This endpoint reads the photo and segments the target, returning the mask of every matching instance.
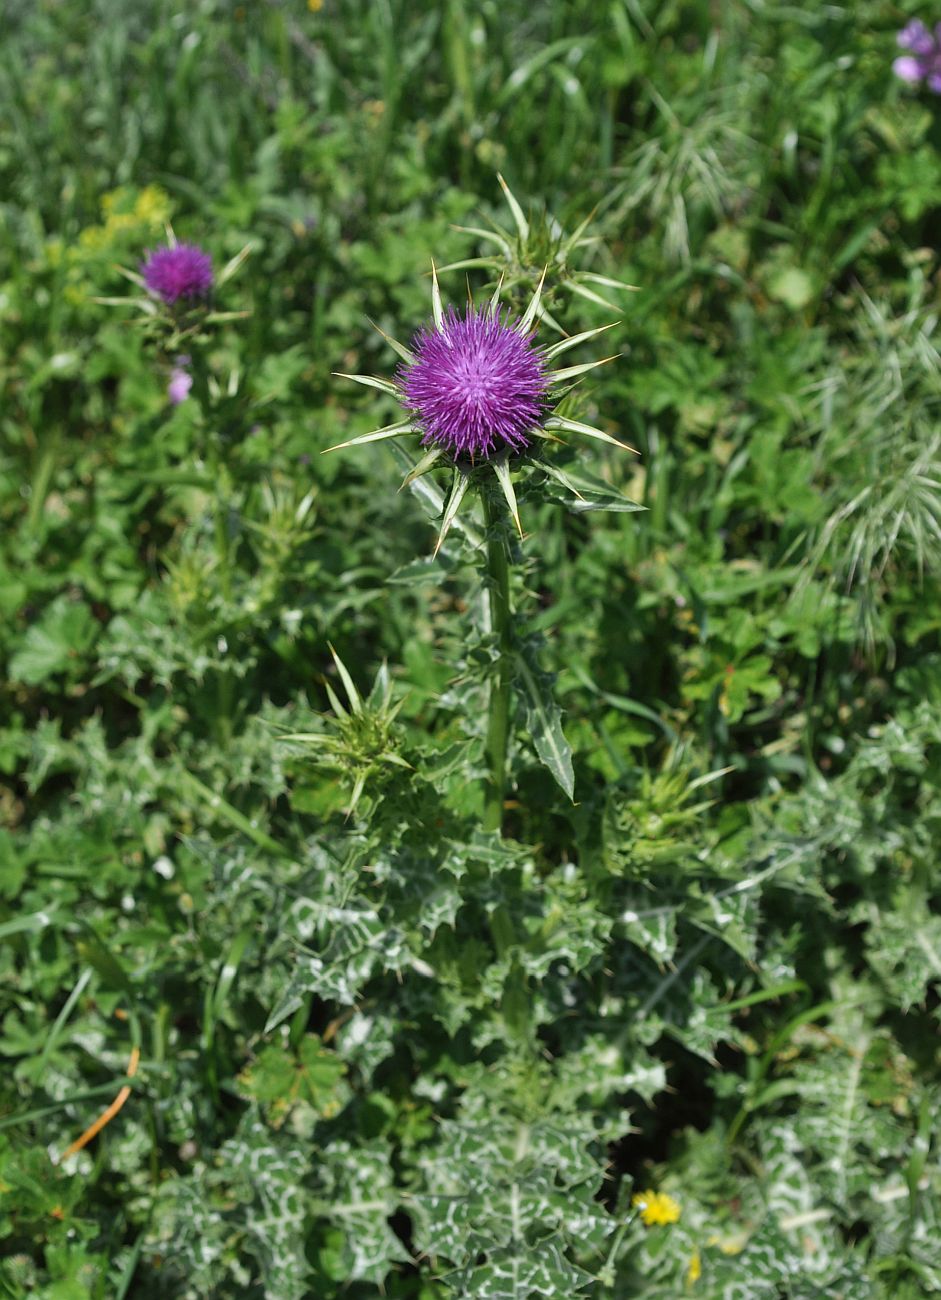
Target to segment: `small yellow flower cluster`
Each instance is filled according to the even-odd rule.
[[[678,1202],[668,1194],[647,1190],[632,1196],[632,1205],[639,1209],[641,1218],[646,1226],[665,1225],[677,1222],[681,1216],[681,1208]]]
[[[104,220],[103,224],[89,227],[82,231],[78,241],[84,248],[95,251],[110,248],[128,234],[145,235],[149,232],[161,229],[170,218],[171,206],[168,194],[160,186],[150,185],[139,191],[126,187],[121,187],[102,196],[101,207]]]

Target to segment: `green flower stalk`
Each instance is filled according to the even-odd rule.
[[[231,482],[219,425],[218,408],[225,391],[209,369],[208,352],[214,326],[249,316],[247,311],[218,311],[214,305],[215,295],[240,269],[252,250],[247,244],[216,274],[210,254],[196,244],[179,242],[171,226],[166,227],[166,245],[148,251],[136,270],[120,267],[116,269],[141,291],[138,297],[96,299],[102,305],[138,308],[136,321],[169,374],[166,398],[171,408],[193,399],[202,413],[203,443],[201,454],[206,484],[213,497],[213,525],[219,588],[224,607],[232,603],[232,561],[229,533]],[[218,681],[217,722],[221,736],[227,739],[232,727],[232,684],[230,674],[221,670]],[[227,392],[230,397],[237,389],[237,374],[230,375]]]

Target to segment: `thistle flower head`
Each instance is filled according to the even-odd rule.
[[[213,288],[214,279],[211,256],[196,245],[180,243],[151,252],[140,268],[147,290],[168,305],[172,305],[183,299],[205,299]]]
[[[538,349],[534,342],[534,325],[540,316],[545,270],[525,311],[518,319],[499,310],[502,276],[486,308],[478,311],[471,303],[462,314],[443,306],[436,271],[432,264],[432,326],[418,331],[410,348],[379,331],[404,362],[393,380],[371,375],[341,375],[396,399],[405,409],[405,418],[324,449],[328,452],[417,434],[427,449],[405,476],[403,488],[436,468],[450,468],[451,488],[441,499],[441,520],[435,554],[440,549],[472,483],[489,493],[483,482],[491,472],[521,538],[523,533],[511,468],[548,485],[550,493],[560,488],[573,509],[637,510],[641,508],[589,474],[569,475],[536,448],[524,458],[513,455],[529,449],[534,440],[562,443],[561,434],[574,434],[633,451],[606,430],[569,417],[566,402],[573,381],[613,358],[555,368],[555,359],[568,350],[605,332],[610,326],[596,327]]]
[[[399,377],[404,403],[422,434],[422,443],[442,449],[453,457],[488,458],[501,451],[520,452],[529,445],[529,431],[541,421],[548,384],[543,358],[534,346],[532,333],[514,326],[508,314],[503,318],[489,311],[479,312],[469,306],[462,317],[450,306],[436,328],[420,330],[412,344],[414,359],[399,370]]]

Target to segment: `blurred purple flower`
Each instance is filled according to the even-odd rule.
[[[913,19],[897,34],[897,45],[910,53],[896,59],[893,64],[893,71],[901,80],[913,85],[925,81],[931,91],[936,94],[941,94],[941,23],[936,24],[933,34],[921,20]]]
[[[206,298],[213,287],[214,280],[211,256],[196,245],[177,244],[149,253],[147,260],[140,266],[147,290],[168,305],[172,305],[181,299]]]
[[[917,55],[926,55],[933,53],[935,44],[934,39],[924,23],[920,20],[914,18],[897,34],[897,43],[900,48],[908,50]]]
[[[543,358],[533,345],[531,334],[521,332],[509,320],[468,308],[463,318],[449,307],[439,329],[420,331],[413,342],[414,360],[399,372],[404,404],[414,415],[423,435],[421,442],[439,447],[454,456],[461,455],[486,459],[505,448],[518,453],[529,445],[529,433],[541,420],[548,383]]]
[[[180,357],[176,366],[172,369],[167,391],[168,400],[175,406],[186,400],[193,385],[193,378],[186,368],[189,363],[190,357]]]
[[[893,71],[897,77],[910,84],[917,84],[922,80],[924,73],[919,59],[911,56],[901,56],[893,62]]]

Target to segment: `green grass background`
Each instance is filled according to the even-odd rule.
[[[937,325],[941,104],[892,78],[896,30],[923,7],[885,3],[787,5],[761,0],[441,0],[222,3],[218,0],[5,0],[0,58],[0,974],[0,1288],[10,1297],[353,1297],[916,1297],[941,1291],[937,1170],[941,660],[941,451]],[[320,451],[392,417],[387,398],[332,378],[332,371],[391,373],[395,359],[366,318],[404,339],[429,317],[428,269],[487,251],[459,227],[509,220],[495,174],[502,173],[539,230],[546,212],[567,231],[596,211],[583,267],[639,287],[617,299],[616,362],[582,385],[583,410],[641,454],[590,444],[578,455],[644,514],[574,514],[531,494],[517,592],[521,630],[539,636],[574,754],[577,804],[567,802],[519,732],[503,846],[478,836],[482,665],[466,536],[430,564],[435,528],[385,445],[321,459]],[[128,309],[95,301],[134,293],[114,267],[135,267],[169,221],[223,264],[248,242],[252,254],[220,305],[249,314],[212,334],[230,571],[220,565],[197,405],[166,406],[167,371]],[[402,713],[387,739],[414,769],[374,767],[355,818],[344,818],[355,754],[339,770],[279,741],[279,728],[331,729],[324,680],[339,688],[328,640],[365,693],[384,660]],[[124,1109],[78,1157],[58,1157],[119,1091],[134,1047],[141,1057]],[[559,320],[572,334],[613,319],[603,306],[560,292]],[[647,1226],[631,1198],[654,1188],[675,1198],[679,1221]],[[441,277],[446,297],[464,299],[464,272]]]

